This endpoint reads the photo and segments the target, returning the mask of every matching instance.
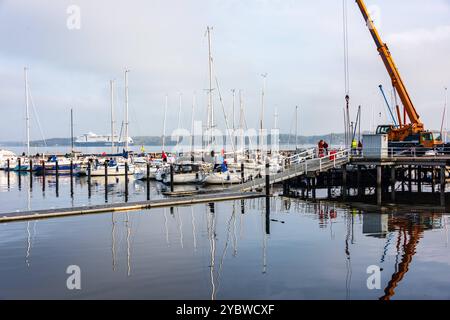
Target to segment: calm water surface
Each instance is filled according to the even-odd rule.
[[[408,214],[365,212],[339,207],[328,202],[312,203],[276,197],[270,201],[270,218],[267,222],[265,199],[234,201],[183,207],[43,220],[0,224],[0,299],[30,298],[89,299],[288,299],[378,299],[384,296],[393,299],[450,299],[450,252],[448,244],[448,215],[424,212]],[[88,197],[86,182],[82,179],[75,179],[74,197],[70,197],[70,181],[61,178],[58,197],[51,176],[42,192],[42,178],[34,177],[32,191],[27,174],[21,177],[20,191],[17,174],[10,175],[9,189],[5,173],[0,172],[0,212],[101,203],[105,202],[103,179],[93,184],[91,198]],[[75,264],[81,268],[81,290],[68,290],[66,268]],[[381,268],[381,290],[367,289],[367,268],[373,264]],[[114,179],[108,189],[108,201],[124,202],[123,181]],[[146,199],[145,183],[130,181],[130,201]],[[152,198],[161,197],[161,185],[152,182]]]

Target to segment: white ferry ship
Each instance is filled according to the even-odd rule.
[[[111,135],[98,135],[94,133],[90,132],[89,133],[78,136],[74,142],[75,146],[85,147],[94,146],[111,146],[112,142]],[[125,141],[120,137],[116,135],[114,137],[114,146],[125,146]],[[133,146],[133,139],[130,137],[128,137],[128,144]]]

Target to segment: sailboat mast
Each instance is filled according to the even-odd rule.
[[[114,138],[115,140],[114,133],[115,129],[114,127],[115,123],[114,116],[114,80],[111,80],[110,83],[110,92],[111,98],[110,96],[111,102],[111,149],[113,154],[114,152],[114,145],[115,143]]]
[[[128,152],[129,144],[128,145],[129,135],[129,125],[128,98],[128,76],[129,70],[125,70],[125,151]]]
[[[235,130],[235,91],[237,90],[233,89],[231,90],[232,92],[232,124],[233,134]]]
[[[73,156],[74,150],[74,138],[73,121],[73,110],[71,107],[71,118],[70,116],[71,124],[71,152]]]
[[[168,95],[166,95],[165,98],[165,105],[164,114],[163,129],[162,146],[162,150],[164,153],[165,149],[165,145],[166,127],[166,120],[168,105]]]
[[[264,120],[265,102],[265,97],[266,83],[267,73],[261,75],[263,78],[263,85],[261,93],[261,111],[260,126],[261,134],[264,127]]]
[[[448,135],[448,128],[449,130],[448,123],[448,89],[449,88],[445,87],[445,107],[446,121],[445,136],[443,140],[446,144],[447,143]]]
[[[26,112],[26,135],[27,143],[26,141],[27,147],[27,154],[29,157],[30,153],[30,124],[29,105],[29,98],[28,79],[28,69],[26,66],[24,69],[25,90]]]
[[[278,108],[275,108],[274,119],[274,129],[277,130],[278,128]]]
[[[267,73],[265,73],[261,75],[263,79],[263,84],[261,94],[261,106],[260,125],[260,129],[259,146],[261,160],[263,157],[263,136],[264,122],[265,102],[265,95],[266,83]]]
[[[192,156],[194,153],[194,117],[196,101],[196,93],[194,92],[192,105],[192,109],[191,126],[191,150]]]
[[[209,79],[209,86],[208,107],[208,113],[210,117],[209,121],[208,119],[209,124],[209,128],[211,136],[210,137],[210,144],[212,145],[213,141],[213,137],[212,130],[214,127],[214,112],[212,94],[212,79],[213,75],[212,66],[212,60],[211,39],[211,33],[212,27],[207,26],[208,46],[208,57]]]
[[[177,126],[177,130],[180,130],[181,126],[181,116],[182,100],[182,94],[180,91],[179,96],[179,104],[178,117]],[[180,142],[180,137],[178,134],[177,139],[177,144],[181,143]],[[178,145],[177,147],[179,147]]]
[[[237,153],[237,148],[236,146],[237,144],[235,132],[235,91],[237,90],[233,89],[231,90],[232,92],[232,136],[231,134],[233,144],[234,146],[234,157],[236,162],[237,160],[237,156],[236,151]]]
[[[239,94],[240,112],[240,140],[242,152],[242,155],[244,155],[245,149],[244,129],[244,110],[242,94],[242,90],[239,90]]]
[[[297,151],[298,148],[298,106],[296,106],[295,119],[295,145]]]

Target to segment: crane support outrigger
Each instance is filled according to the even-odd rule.
[[[442,140],[435,140],[432,132],[426,131],[419,115],[416,110],[404,83],[402,79],[387,45],[383,42],[379,34],[363,0],[355,0],[364,18],[375,43],[378,51],[387,70],[391,79],[394,88],[400,98],[405,111],[411,123],[404,123],[399,126],[389,125],[382,125],[377,128],[377,134],[388,134],[390,144],[410,146],[413,144],[419,146],[427,148],[434,148],[443,144]]]

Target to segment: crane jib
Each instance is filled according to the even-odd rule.
[[[414,106],[407,90],[402,80],[394,61],[386,44],[382,40],[371,18],[367,8],[363,0],[356,0],[359,7],[364,18],[382,59],[391,79],[392,83],[398,94],[408,116],[412,124],[422,128],[423,125],[417,112]]]

